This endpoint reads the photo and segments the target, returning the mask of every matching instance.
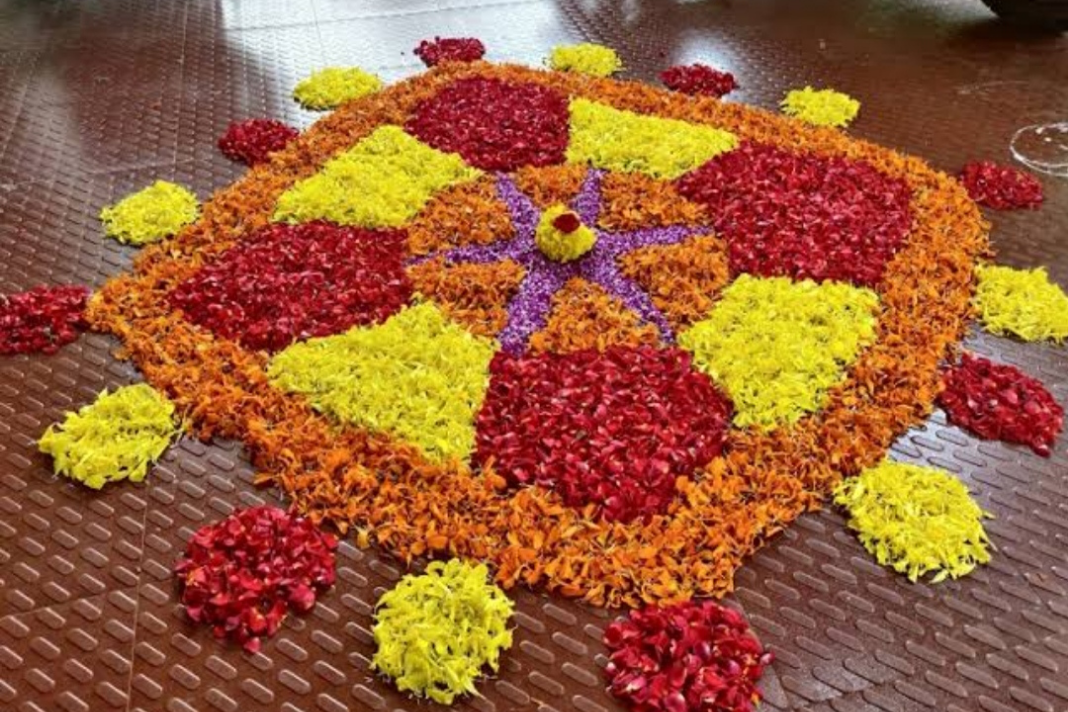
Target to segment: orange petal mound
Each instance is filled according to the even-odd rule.
[[[698,236],[674,245],[646,247],[627,254],[620,260],[622,272],[642,286],[656,305],[672,323],[676,329],[690,325],[706,317],[722,288],[727,285],[730,277],[727,250],[723,241],[713,236]]]
[[[553,306],[545,328],[531,337],[530,347],[535,353],[546,352],[564,353],[587,349],[603,350],[611,346],[622,346],[655,345],[658,340],[656,328],[648,324],[641,324],[637,315],[627,309],[620,300],[612,297],[601,287],[578,278],[569,281],[553,298]]]
[[[446,266],[441,257],[411,266],[407,271],[416,291],[439,304],[447,315],[477,335],[493,337],[505,327],[507,317],[506,304],[517,289],[524,276],[523,268],[510,260],[489,264],[478,264],[468,263]]]
[[[736,104],[697,100],[638,83],[483,63],[446,63],[432,71],[344,105],[204,205],[200,219],[163,245],[147,247],[134,272],[109,281],[93,299],[86,314],[94,328],[114,334],[151,384],[168,394],[200,435],[242,439],[262,483],[279,486],[299,513],[361,532],[358,543],[374,542],[406,562],[425,554],[486,560],[499,584],[539,586],[598,605],[616,606],[723,595],[732,588],[734,571],[746,557],[803,512],[821,507],[842,477],[879,462],[894,439],[930,413],[939,382],[938,368],[962,337],[969,314],[976,258],[988,251],[987,224],[958,182],[918,161],[831,130],[816,128]],[[341,426],[270,384],[264,356],[195,328],[170,307],[165,295],[204,263],[271,220],[281,194],[384,125],[403,126],[417,105],[460,79],[476,77],[537,84],[614,109],[712,127],[737,136],[738,140],[828,159],[859,161],[907,186],[912,218],[909,233],[875,285],[881,303],[876,340],[862,351],[843,382],[829,390],[822,410],[771,432],[730,431],[724,454],[676,483],[677,495],[664,513],[624,523],[608,523],[565,505],[557,493],[537,486],[509,490],[491,462],[479,469],[459,461],[432,462],[418,448],[353,425]],[[488,244],[507,239],[514,229],[491,176],[439,191],[405,227],[416,255],[469,241]],[[519,170],[513,179],[539,202],[567,204],[580,189],[586,165]],[[691,318],[687,311],[660,300],[660,308],[677,320]],[[573,322],[586,334],[600,326],[596,322]],[[493,316],[478,318],[489,330]]]
[[[688,200],[680,194],[672,183],[658,180],[640,173],[610,173],[605,176],[603,188],[604,206],[598,224],[606,229],[619,230],[631,230],[643,227],[664,226],[676,224],[703,224],[709,219],[703,205]]]

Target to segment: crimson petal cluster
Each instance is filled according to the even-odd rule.
[[[943,377],[944,389],[939,398],[938,403],[946,412],[949,421],[985,439],[994,439],[1027,445],[1040,455],[1049,456],[1055,439],[1063,427],[1064,410],[1040,382],[1009,365],[997,364],[986,359],[966,353],[962,357],[960,364],[947,369]]]
[[[330,336],[356,326],[384,321],[409,300],[413,288],[403,268],[406,238],[402,231],[374,231],[341,227],[321,221],[298,225],[274,225],[252,235],[178,286],[169,297],[173,305],[182,309],[188,319],[227,339],[237,339],[248,348],[277,351],[302,338]]]
[[[266,162],[272,153],[281,149],[300,135],[298,130],[277,120],[271,119],[251,119],[241,122],[232,122],[218,142],[219,149],[227,158],[244,163],[250,166]]]
[[[738,85],[733,74],[717,70],[707,65],[697,63],[690,65],[677,65],[664,70],[660,75],[661,80],[668,88],[685,94],[721,97],[736,89]]]
[[[414,52],[424,63],[429,68],[446,61],[469,62],[481,60],[485,53],[485,47],[481,41],[475,38],[447,38],[435,37],[432,41],[424,40],[415,48]]]
[[[688,475],[722,452],[731,410],[729,401],[717,391],[708,377],[692,369],[691,354],[678,349],[612,347],[603,351],[587,350],[567,354],[513,355],[501,351],[490,364],[491,383],[478,419],[476,463],[482,464],[492,459],[498,472],[514,485],[534,484],[555,489],[570,507],[598,503],[606,521],[624,521],[665,511],[675,496],[676,478]]]
[[[222,521],[198,529],[174,570],[182,585],[181,601],[191,621],[212,625],[216,638],[230,638],[252,653],[259,650],[262,636],[271,636],[277,631],[289,609],[304,613],[314,606],[318,591],[332,586],[335,580],[336,536],[319,531],[309,520],[291,515],[276,507],[263,506],[239,510]]]
[[[629,703],[632,712],[752,712],[761,696],[755,685],[773,658],[751,634],[741,614],[711,601],[690,602],[664,607],[649,607],[633,611],[625,618],[615,621],[605,630],[604,641],[612,655],[605,669],[613,695]]]
[[[470,164],[486,170],[510,171],[525,165],[544,166],[563,162],[568,140],[568,97],[553,89],[539,84],[511,82],[492,78],[475,77],[457,80],[434,96],[420,103],[406,125],[408,132],[439,150],[458,153]]]
[[[82,286],[60,286],[54,287],[38,286],[26,292],[9,295],[0,295],[0,355],[10,355],[35,352],[54,353],[62,346],[75,340],[86,325],[83,316],[90,290]]]
[[[910,191],[903,181],[889,178],[865,162],[790,152],[780,148],[750,142],[717,157],[678,180],[677,185],[683,196],[709,207],[716,233],[728,240],[732,273],[847,281],[862,286],[874,286],[880,281],[888,260],[897,252],[911,225]]]
[[[1042,184],[1033,176],[1023,171],[987,161],[975,161],[965,165],[960,174],[960,179],[971,198],[981,205],[1001,210],[1039,207],[1044,199]]]

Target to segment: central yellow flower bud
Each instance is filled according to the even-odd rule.
[[[578,215],[565,206],[559,204],[551,207],[542,214],[535,233],[535,242],[542,253],[550,259],[559,262],[573,261],[587,254],[595,245],[597,238],[593,230],[582,223]]]

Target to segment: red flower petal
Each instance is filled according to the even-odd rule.
[[[52,287],[38,286],[26,292],[10,295],[0,295],[0,355],[8,355],[37,352],[54,353],[62,346],[75,340],[86,325],[83,315],[90,292],[86,286],[66,286]]]
[[[251,119],[246,121],[231,123],[227,130],[217,143],[221,151],[229,159],[253,165],[268,161],[271,153],[280,150],[300,134],[297,130],[279,121],[271,119]]]
[[[447,38],[435,37],[433,41],[423,40],[413,52],[430,68],[444,61],[471,62],[481,59],[485,53],[485,48],[482,42],[475,38]]]
[[[662,72],[659,77],[669,89],[692,95],[700,95],[721,97],[734,90],[738,86],[734,76],[730,73],[718,71],[711,67],[700,63],[686,66],[674,66]]]
[[[1042,185],[1036,177],[1023,171],[986,161],[968,163],[962,170],[960,179],[973,200],[982,205],[997,209],[1036,208],[1042,203],[1044,198]]]
[[[577,215],[571,212],[565,212],[555,218],[552,223],[556,229],[564,233],[569,234],[575,231],[581,226],[581,222]]]

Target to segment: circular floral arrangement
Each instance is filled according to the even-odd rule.
[[[241,438],[265,482],[275,482],[310,519],[354,528],[403,558],[442,552],[492,563],[498,582],[538,584],[606,606],[728,592],[734,570],[768,535],[826,499],[842,477],[878,463],[892,440],[931,411],[942,361],[960,338],[970,313],[976,259],[987,250],[986,224],[960,184],[912,158],[746,107],[583,74],[610,71],[608,54],[582,50],[554,56],[565,72],[447,61],[413,79],[346,103],[204,206],[203,218],[98,292],[88,313],[96,328],[117,333],[150,382],[169,393],[200,435]]]

